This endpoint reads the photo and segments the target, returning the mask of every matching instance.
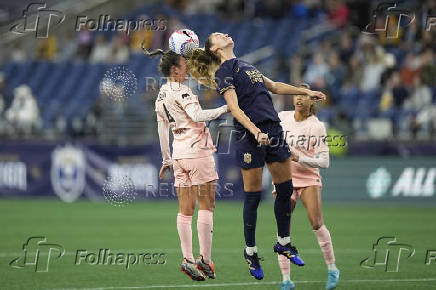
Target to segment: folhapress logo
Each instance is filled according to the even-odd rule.
[[[65,18],[65,14],[59,10],[46,9],[47,3],[30,3],[23,11],[22,19],[21,23],[16,24],[10,28],[10,31],[19,34],[23,34],[27,32],[36,32],[36,38],[47,38],[51,27],[58,25],[63,22]],[[35,14],[35,19],[31,19],[29,18]]]
[[[371,22],[367,25],[363,31],[365,33],[373,34],[381,32],[385,32],[387,38],[398,38],[399,36],[400,27],[406,27],[410,25],[415,19],[415,13],[405,9],[398,8],[396,3],[379,3],[375,10],[374,10],[372,14],[372,18]]]
[[[410,258],[415,254],[415,249],[410,245],[406,244],[398,243],[395,237],[380,237],[373,246],[371,255],[360,263],[361,267],[368,268],[373,268],[380,267],[384,268],[384,272],[398,272],[400,263],[402,256],[406,256],[406,260]],[[403,252],[407,253],[402,255]]]
[[[48,243],[46,237],[30,237],[23,245],[23,256],[17,257],[8,264],[12,267],[17,268],[34,267],[35,272],[48,272],[49,265],[53,259],[59,259],[65,254],[65,249],[61,245]]]

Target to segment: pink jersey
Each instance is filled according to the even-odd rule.
[[[208,128],[204,122],[194,122],[184,110],[190,103],[198,103],[198,98],[186,85],[175,82],[168,82],[161,87],[155,105],[155,109],[157,116],[157,121],[164,121],[169,122],[174,136],[172,148],[173,148],[172,159],[197,158],[211,155],[216,149],[212,141]]]
[[[278,114],[281,121],[281,125],[285,135],[285,139],[289,146],[301,156],[303,154],[312,158],[317,154],[321,152],[330,151],[326,142],[326,129],[322,122],[320,122],[316,116],[311,116],[303,121],[297,122],[294,117],[294,111],[283,111]],[[312,168],[293,161],[291,162],[292,170],[292,179],[294,187],[305,187],[313,185],[317,185],[322,186],[321,177],[318,168]]]

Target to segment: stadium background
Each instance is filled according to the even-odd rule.
[[[331,229],[339,261],[343,260],[343,289],[431,288],[436,276],[435,264],[425,265],[427,250],[436,249],[436,229],[432,222],[435,218],[436,140],[435,27],[429,31],[425,29],[428,19],[436,14],[436,1],[399,1],[387,18],[387,6],[378,6],[383,1],[299,0],[127,1],[66,1],[46,0],[46,7],[22,13],[31,2],[19,0],[11,2],[1,1],[0,12],[0,185],[1,249],[2,285],[7,289],[97,287],[134,287],[191,285],[177,270],[179,255],[174,222],[177,205],[169,176],[162,182],[156,177],[161,164],[153,103],[162,80],[157,70],[158,58],[146,58],[140,48],[143,39],[147,48],[166,48],[169,35],[178,28],[189,28],[197,33],[202,44],[209,33],[216,31],[227,33],[235,40],[235,54],[255,64],[261,72],[274,80],[297,84],[304,81],[327,94],[328,100],[319,107],[319,117],[325,124],[331,137],[331,167],[322,171],[324,182],[323,198],[326,220]],[[231,116],[209,123],[213,138],[218,146],[217,163],[220,180],[218,189],[215,237],[216,262],[228,263],[216,287],[239,288],[247,286],[276,289],[279,278],[273,255],[265,250],[266,268],[275,273],[260,284],[251,284],[239,251],[242,247],[241,199],[242,190],[239,170],[234,167],[229,142],[231,134]],[[25,240],[34,235],[48,237],[49,242],[62,244],[67,250],[65,258],[74,256],[73,249],[111,247],[115,249],[155,249],[167,253],[168,262],[165,266],[122,270],[116,267],[74,267],[63,260],[53,267],[47,275],[9,267],[8,262],[18,255]],[[398,241],[412,245],[417,252],[398,273],[360,268],[360,261],[369,256],[374,243],[381,236],[396,237]],[[321,289],[324,276],[320,256],[302,207],[298,207],[294,221],[297,244],[315,265],[307,270],[295,270],[297,285],[304,289]],[[79,15],[98,21],[102,15],[121,20],[143,19],[159,23],[128,34],[101,27],[75,30]],[[135,88],[130,87],[126,98],[120,101],[101,94],[102,79],[121,75],[120,83],[134,80]],[[271,203],[266,202],[261,209],[260,243],[269,246],[274,236]],[[122,209],[105,202],[104,193],[109,183],[111,191],[119,192],[123,187],[134,188],[135,195],[127,195],[123,202],[134,201]],[[224,104],[217,93],[191,83],[205,109]],[[47,26],[42,16],[44,8],[59,11],[66,17],[60,24],[50,24],[48,37],[37,37]],[[273,99],[277,111],[290,110],[292,98],[276,95]],[[18,33],[11,32],[11,27],[35,20],[39,16],[38,28]],[[369,23],[381,28],[387,19],[387,32],[363,33]],[[265,171],[264,200],[270,200],[270,178]],[[398,25],[400,8],[407,15],[416,15],[412,22],[405,16]],[[123,176],[120,182],[113,184],[113,176]],[[70,270],[82,278],[69,277]]]

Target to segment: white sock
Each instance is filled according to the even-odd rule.
[[[285,274],[281,277],[283,277],[283,282],[288,281],[290,281],[290,275],[289,274]]]
[[[289,235],[288,237],[283,237],[283,238],[278,236],[278,238],[277,238],[280,245],[284,246],[288,244],[289,242],[290,244],[290,239]]]
[[[327,266],[329,271],[334,270],[332,271],[337,270],[338,270],[335,264],[334,263],[332,264],[328,264]]]
[[[255,246],[253,247],[246,247],[246,250],[247,254],[251,256],[255,253],[257,253],[257,247]]]

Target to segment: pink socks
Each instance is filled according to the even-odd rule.
[[[197,227],[199,243],[200,247],[200,253],[203,257],[204,262],[208,264],[210,263],[211,255],[212,240],[213,230],[213,212],[208,210],[199,210],[198,213]]]
[[[181,244],[181,247],[184,258],[185,258],[192,262],[195,262],[192,251],[192,227],[191,229],[192,221],[192,216],[187,216],[183,215],[180,213],[178,213],[177,218],[177,228]]]
[[[324,259],[327,265],[333,264],[335,263],[335,259],[331,238],[330,233],[327,228],[323,225],[317,230],[313,230],[313,231],[317,238],[318,242],[319,245],[323,254]]]
[[[213,212],[208,210],[199,210],[198,213],[197,226],[198,236],[200,248],[200,253],[203,257],[204,262],[209,264],[211,260],[212,237],[213,233]],[[181,244],[181,247],[184,258],[185,258],[193,262],[195,261],[192,251],[192,216],[186,216],[178,212],[177,219],[177,228]]]

